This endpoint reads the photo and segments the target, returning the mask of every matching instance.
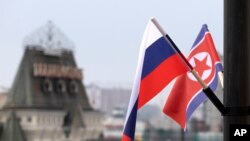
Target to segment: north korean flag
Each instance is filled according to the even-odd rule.
[[[208,99],[204,93],[203,94],[202,88],[198,82],[192,74],[189,72],[178,77],[174,85],[166,102],[164,107],[163,112],[169,116],[179,124],[182,128],[186,129],[186,123],[190,118],[195,109],[203,102]],[[201,30],[191,49],[190,53],[187,59],[207,85],[214,91],[217,87],[218,83],[218,72],[223,70],[222,64],[221,64],[211,36],[206,25],[203,25]]]

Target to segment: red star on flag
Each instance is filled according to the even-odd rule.
[[[194,57],[195,65],[194,69],[195,69],[200,76],[201,78],[203,75],[204,71],[211,69],[211,67],[206,64],[208,57],[207,55],[206,57],[202,58],[204,59],[200,61],[200,60]]]

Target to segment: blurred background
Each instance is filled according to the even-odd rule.
[[[1,107],[0,114],[0,140],[9,141],[92,141],[96,140],[103,141],[113,141],[120,140],[123,128],[124,120],[134,78],[141,39],[147,23],[150,17],[155,16],[183,53],[187,55],[202,25],[207,23],[213,38],[217,49],[223,60],[223,1],[203,1],[193,0],[187,1],[175,0],[157,1],[105,0],[101,1],[93,0],[39,0],[35,1],[29,0],[0,0],[0,103]],[[222,141],[222,118],[210,101],[205,102],[195,112],[188,124],[185,134],[176,123],[161,112],[173,82],[148,104],[139,111],[136,132],[136,140],[141,141]],[[222,100],[223,96],[223,89],[219,87],[215,94]]]

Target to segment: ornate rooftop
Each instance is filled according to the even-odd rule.
[[[23,41],[24,48],[30,47],[34,47],[46,50],[46,51],[57,50],[64,50],[73,51],[74,49],[74,45],[72,41],[67,37],[65,35],[59,28],[54,25],[52,21],[48,21],[48,23],[43,26],[42,26],[29,35],[25,37],[24,42]]]

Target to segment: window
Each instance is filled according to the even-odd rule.
[[[27,119],[28,122],[32,122],[32,117],[29,116]]]

